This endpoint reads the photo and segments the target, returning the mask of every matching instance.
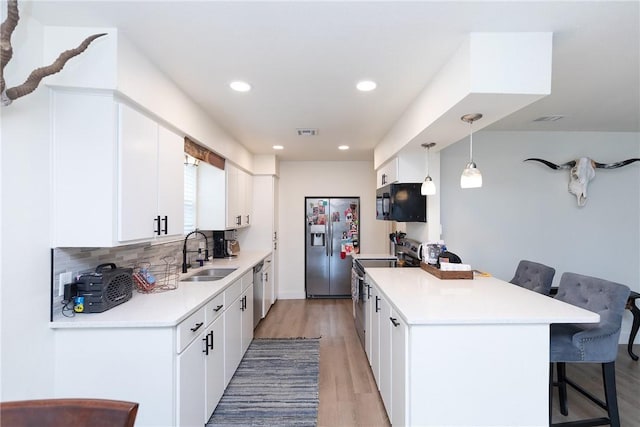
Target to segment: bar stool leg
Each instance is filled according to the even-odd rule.
[[[615,362],[602,363],[602,374],[605,391],[605,400],[610,421],[612,427],[620,427],[620,421],[617,400],[617,396],[615,376]]]
[[[560,411],[562,415],[568,415],[567,402],[567,394],[566,371],[566,364],[563,362],[556,362],[557,372],[557,380],[559,391],[559,395]]]

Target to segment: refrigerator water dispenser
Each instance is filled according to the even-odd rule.
[[[310,238],[311,246],[325,246],[325,225],[310,225],[310,234],[311,234]]]

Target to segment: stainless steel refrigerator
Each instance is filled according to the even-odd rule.
[[[307,297],[351,297],[351,281],[352,253],[359,253],[360,243],[359,235],[360,225],[360,202],[359,197],[335,198],[305,197],[306,222],[305,233],[305,287]]]

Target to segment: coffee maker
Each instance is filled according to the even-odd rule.
[[[235,230],[220,230],[218,231],[213,231],[213,258],[233,258],[237,256],[231,252],[229,248],[231,243],[236,241],[236,235]]]

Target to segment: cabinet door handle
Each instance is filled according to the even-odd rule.
[[[266,272],[265,275],[265,281],[268,282],[269,278],[268,272]]]
[[[367,287],[367,299],[370,299],[371,297],[371,286],[368,284],[364,285]]]
[[[377,295],[375,298],[375,311],[376,313],[380,311],[379,304],[380,299]]]
[[[166,235],[168,234],[168,216],[165,215],[163,219],[164,225],[164,229],[160,230]]]
[[[241,300],[241,308],[240,306],[241,311],[244,311],[246,308],[246,294]]]
[[[209,344],[210,346],[210,350],[213,350],[214,348],[214,336],[213,331],[212,329],[208,335],[209,336],[210,336]]]
[[[159,214],[154,220],[154,234],[159,235],[161,235],[161,218]]]
[[[215,312],[217,312],[223,308],[223,305],[218,305],[217,307],[212,310]]]
[[[390,317],[390,321],[391,321],[394,327],[398,327],[400,324],[397,320],[396,318]]]
[[[209,340],[210,336],[208,333],[202,340],[205,344],[204,346],[203,353],[208,356],[209,352],[210,346]]]
[[[277,250],[277,242],[274,241],[274,250]]]
[[[386,183],[386,179],[387,175],[386,174],[382,174],[382,184],[385,185]]]
[[[247,225],[250,224],[250,215],[246,215],[246,221]]]
[[[238,215],[236,218],[236,225],[239,225],[237,226],[241,225],[241,215]]]
[[[199,322],[201,323],[196,323],[194,327],[189,329],[193,332],[196,332],[199,328],[203,326],[203,322]]]

